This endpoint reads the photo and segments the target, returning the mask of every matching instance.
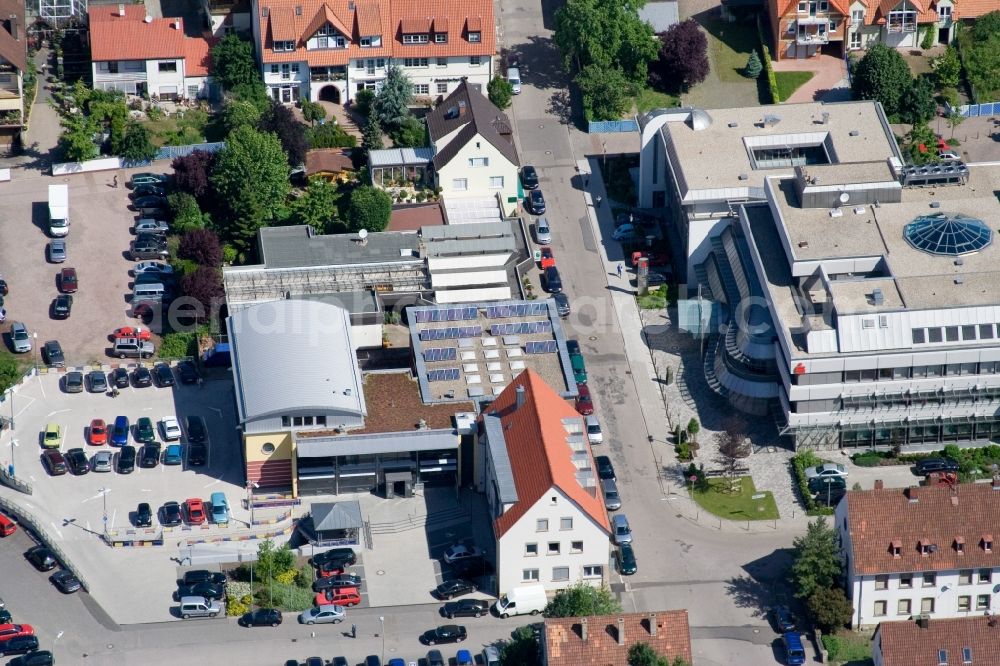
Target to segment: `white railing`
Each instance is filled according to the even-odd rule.
[[[99,71],[95,74],[94,83],[109,82],[135,82],[147,80],[147,74],[143,72],[113,73]]]

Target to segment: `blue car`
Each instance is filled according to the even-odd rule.
[[[130,426],[128,417],[120,415],[116,417],[112,428],[110,441],[111,445],[119,447],[127,445],[130,431]]]
[[[163,465],[180,465],[182,462],[182,448],[180,444],[172,444],[167,447],[163,460]]]
[[[475,662],[469,650],[462,649],[457,652],[456,661],[456,666],[475,666]]]
[[[229,511],[228,502],[223,492],[213,492],[210,498],[212,523],[221,524],[228,524],[229,518]]]
[[[802,666],[806,661],[806,653],[799,633],[789,632],[782,635],[782,644],[785,652],[786,662],[789,666]]]

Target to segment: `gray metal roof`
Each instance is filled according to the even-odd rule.
[[[498,499],[503,504],[515,503],[518,498],[511,464],[505,440],[501,418],[494,414],[487,414],[483,416],[484,427],[488,443],[488,453],[494,472],[497,484]]]
[[[314,503],[310,505],[310,511],[315,531],[327,531],[353,529],[360,529],[363,525],[363,521],[359,501],[342,501],[334,503]]]
[[[323,437],[313,437],[299,438],[296,443],[298,457],[308,458],[393,453],[445,449],[457,449],[460,439],[456,430],[419,430],[391,433],[377,433]]]
[[[668,0],[666,1],[657,1],[649,2],[642,6],[638,12],[639,18],[648,23],[653,27],[654,32],[659,33],[663,32],[679,21],[678,8],[678,3],[674,0]]]
[[[227,318],[240,423],[295,413],[330,414],[358,417],[366,414],[362,379],[353,345],[349,315],[343,308],[320,302],[304,300],[283,300],[252,305]]]
[[[369,167],[395,166],[413,166],[426,165],[432,161],[434,156],[434,149],[430,147],[418,147],[414,148],[398,148],[375,150],[369,152]]]
[[[495,222],[468,224],[456,224],[424,227],[421,231],[421,237],[426,241],[464,239],[492,238],[509,236],[513,234],[511,222]]]
[[[258,233],[258,241],[262,263],[268,268],[284,268],[314,266],[334,266],[400,262],[420,262],[416,255],[419,239],[416,233],[398,232],[385,232],[369,233],[363,244],[357,233],[318,235],[307,225],[286,227],[262,227]]]
[[[352,315],[357,314],[375,313],[379,311],[378,299],[374,291],[353,291],[319,294],[308,294],[300,296],[300,298],[329,304],[344,308]]]
[[[425,243],[425,254],[430,257],[512,252],[517,248],[516,239],[510,222],[491,222],[478,224],[461,224],[427,227],[422,229],[421,235]]]

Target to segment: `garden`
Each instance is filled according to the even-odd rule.
[[[279,609],[288,612],[299,612],[312,607],[315,595],[311,587],[313,579],[313,568],[307,564],[297,567],[295,556],[286,543],[278,547],[269,539],[259,543],[256,563],[244,563],[231,572],[234,580],[227,585],[227,615],[238,617],[251,610],[253,606]]]

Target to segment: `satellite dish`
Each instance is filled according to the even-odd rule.
[[[368,231],[365,229],[360,229],[358,233],[358,237],[362,240],[366,239],[368,235]]]
[[[850,200],[850,195],[846,192],[842,192],[839,197],[839,201],[842,203],[846,203]]]

